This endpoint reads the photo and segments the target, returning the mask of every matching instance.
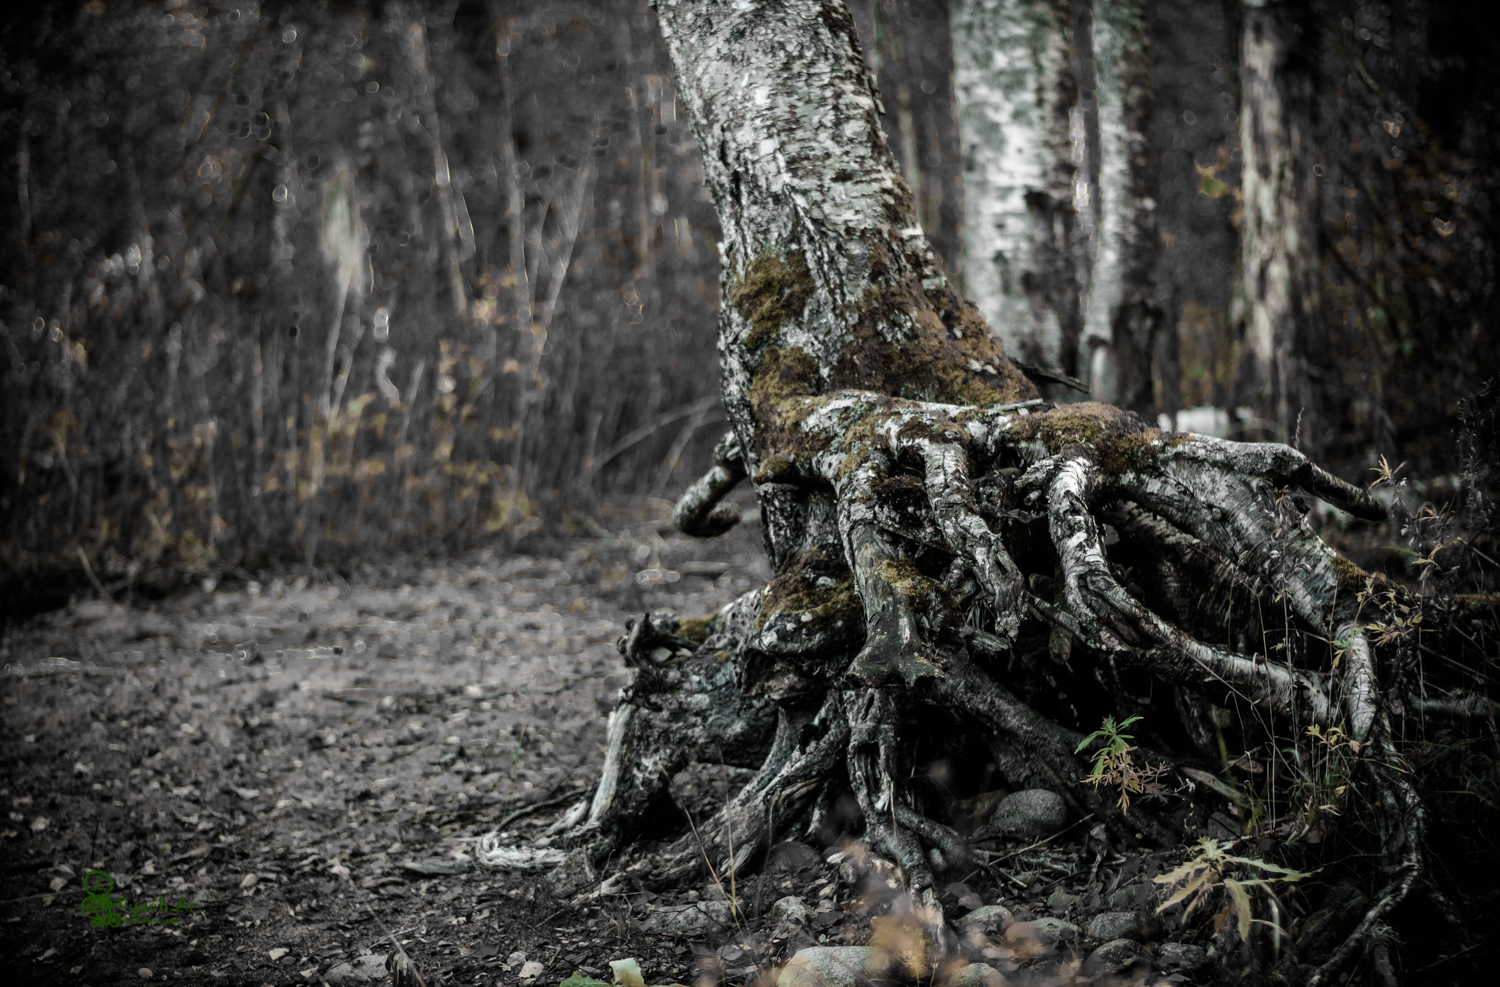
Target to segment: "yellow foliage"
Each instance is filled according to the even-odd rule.
[[[1300,872],[1261,860],[1231,855],[1228,847],[1211,838],[1199,840],[1197,855],[1168,873],[1154,878],[1155,882],[1176,889],[1158,908],[1158,913],[1176,904],[1184,904],[1184,919],[1209,901],[1221,886],[1225,892],[1223,907],[1215,916],[1215,931],[1222,931],[1232,920],[1241,940],[1247,940],[1253,916],[1252,890],[1278,883],[1293,883],[1310,876],[1311,872]],[[1238,869],[1258,871],[1265,876],[1233,878],[1227,874]]]

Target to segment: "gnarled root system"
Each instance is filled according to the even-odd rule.
[[[1094,816],[1118,842],[1173,845],[1192,835],[1197,818],[1180,799],[1126,808],[1130,765],[1214,799],[1238,791],[1222,770],[1227,732],[1262,753],[1240,759],[1246,769],[1274,771],[1276,737],[1334,737],[1351,779],[1368,782],[1387,879],[1321,955],[1298,957],[1312,983],[1326,980],[1356,959],[1409,894],[1445,900],[1425,872],[1422,843],[1424,810],[1401,751],[1405,717],[1459,724],[1489,706],[1464,621],[1494,621],[1493,613],[1441,611],[1338,557],[1305,520],[1309,497],[1365,519],[1383,518],[1381,504],[1283,445],[1238,443],[1150,429],[1132,415],[1099,405],[960,407],[850,391],[786,402],[782,447],[753,476],[766,521],[803,534],[773,562],[780,576],[725,606],[691,639],[676,616],[662,611],[635,619],[619,646],[637,673],[611,717],[606,763],[595,791],[553,826],[562,850],[520,861],[526,850],[486,844],[480,857],[500,866],[564,862],[558,878],[580,885],[670,797],[670,779],[693,758],[757,769],[753,779],[717,813],[629,868],[645,883],[677,883],[708,867],[721,877],[753,867],[785,832],[832,838],[855,806],[867,848],[897,864],[915,895],[931,899],[937,878],[984,866],[939,786],[921,780],[922,762],[976,752],[1010,788],[1046,787],[1063,796],[1077,818]],[[732,433],[718,445],[714,469],[687,492],[674,514],[684,532],[711,537],[739,520],[721,500],[746,474]],[[1120,773],[1091,777],[1079,744],[1104,716],[1144,715],[1145,740],[1113,763]],[[1416,646],[1392,615],[1416,607],[1434,615],[1421,646],[1445,655],[1420,681],[1406,670]],[[1284,823],[1306,830],[1316,805]]]

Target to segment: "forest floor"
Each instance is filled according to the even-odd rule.
[[[781,844],[764,874],[722,890],[713,881],[663,897],[638,889],[582,902],[555,895],[541,876],[474,869],[473,841],[495,827],[537,841],[545,825],[589,788],[601,762],[607,715],[627,674],[614,645],[627,617],[662,606],[701,615],[770,576],[753,521],[724,538],[701,542],[676,534],[660,501],[610,514],[553,558],[475,553],[448,561],[371,560],[351,576],[195,585],[147,607],[89,599],[8,630],[0,641],[0,874],[0,944],[11,983],[175,981],[232,985],[354,983],[387,979],[385,961],[397,939],[429,983],[554,985],[576,972],[609,980],[609,961],[635,957],[649,983],[754,983],[801,946],[868,943],[881,913],[853,873],[802,844]],[[950,919],[998,902],[1046,936],[985,951],[1006,972],[1048,953],[1075,971],[1089,939],[1058,919],[1145,906],[1152,876],[1172,864],[1168,854],[1112,855],[1088,843],[1088,820],[1075,820],[1054,842],[1000,853],[989,870],[943,888]],[[696,819],[706,819],[750,773],[708,764],[688,769],[673,785],[678,802]],[[112,928],[84,908],[108,903],[109,896],[168,908]],[[93,871],[107,871],[113,887],[94,894],[82,882]],[[988,909],[995,930],[1008,915]]]

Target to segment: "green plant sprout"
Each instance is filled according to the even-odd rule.
[[[1101,727],[1084,738],[1075,749],[1075,753],[1081,753],[1095,740],[1103,740],[1103,745],[1091,755],[1093,766],[1089,774],[1082,779],[1098,788],[1102,783],[1119,790],[1119,804],[1122,812],[1128,812],[1131,797],[1163,797],[1167,791],[1158,779],[1168,770],[1164,765],[1138,767],[1129,754],[1137,749],[1131,742],[1135,737],[1122,731],[1141,719],[1137,714],[1117,724],[1112,716],[1106,716]]]

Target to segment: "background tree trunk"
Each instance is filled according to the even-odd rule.
[[[914,197],[922,227],[945,271],[955,277],[963,270],[964,182],[953,77],[953,38],[947,0],[855,0],[849,5],[861,39],[863,56],[876,81],[883,129],[895,160]]]
[[[966,203],[964,287],[1012,355],[1078,376],[1078,346],[1083,334],[1097,227],[1099,151],[1088,142],[1099,135],[1094,113],[1092,48],[1078,48],[1078,30],[1092,23],[1087,5],[1047,0],[954,0],[952,7],[956,82],[965,165]],[[1080,91],[1080,70],[1090,84]]]
[[[1156,209],[1161,197],[1159,158],[1156,148],[1155,91],[1150,48],[1142,6],[1137,0],[1095,0],[1093,34],[1097,77],[1101,164],[1098,198],[1102,213],[1099,236],[1099,256],[1094,271],[1085,346],[1092,356],[1088,378],[1094,400],[1115,404],[1154,420],[1157,402],[1153,389],[1153,371],[1162,311],[1157,299],[1157,266],[1160,253]]]
[[[1310,386],[1306,353],[1319,322],[1319,183],[1314,169],[1322,169],[1315,140],[1314,91],[1318,24],[1312,5],[1279,1],[1245,6],[1241,54],[1242,99],[1241,141],[1244,157],[1244,226],[1242,232],[1245,289],[1248,299],[1246,338],[1253,363],[1255,393],[1262,416],[1274,423],[1273,437],[1296,444],[1303,442],[1315,456],[1322,446],[1319,406]]]

